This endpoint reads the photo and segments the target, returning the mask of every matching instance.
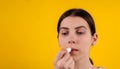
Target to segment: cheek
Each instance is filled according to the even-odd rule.
[[[80,38],[82,39],[79,38],[78,42],[79,41],[78,45],[79,51],[80,54],[84,54],[84,55],[88,54],[90,47],[90,43],[91,45],[90,40],[91,39],[84,37]]]
[[[66,43],[66,39],[60,36],[58,38],[58,43],[60,47],[64,47]]]
[[[91,44],[91,38],[86,36],[82,37],[80,37],[78,41],[80,47],[89,48]]]

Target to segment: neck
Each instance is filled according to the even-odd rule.
[[[84,58],[86,57],[82,58],[79,59],[79,60],[75,62],[75,69],[92,69],[93,66],[92,65],[90,62],[89,57]]]

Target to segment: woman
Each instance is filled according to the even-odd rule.
[[[100,69],[92,65],[89,59],[89,55],[90,47],[96,43],[98,37],[96,33],[94,21],[90,14],[86,11],[82,9],[71,9],[69,10],[64,13],[63,13],[58,22],[57,30],[58,34],[58,43],[61,48],[61,49],[58,53],[54,61],[54,69]],[[69,54],[66,50],[66,48],[71,48],[71,52]]]

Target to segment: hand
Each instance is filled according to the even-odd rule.
[[[72,57],[71,58],[70,53],[65,52],[67,51],[62,51],[62,49],[57,55],[54,61],[54,69],[74,69],[74,61]]]

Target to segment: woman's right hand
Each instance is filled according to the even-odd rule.
[[[54,61],[54,69],[74,69],[74,63],[75,65],[73,58],[69,55],[71,54],[63,50],[62,50],[59,52],[58,53]]]

